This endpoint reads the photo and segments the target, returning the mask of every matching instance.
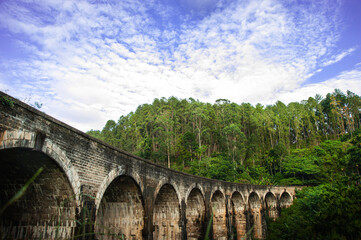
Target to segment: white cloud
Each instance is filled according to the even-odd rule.
[[[8,19],[0,25],[13,33],[25,34],[28,38],[22,42],[24,51],[30,52],[33,57],[11,64],[0,60],[0,66],[6,74],[0,75],[0,87],[21,98],[31,95],[36,97],[36,101],[43,103],[43,110],[49,114],[83,130],[101,129],[108,119],[118,119],[120,115],[127,114],[141,104],[152,102],[154,98],[174,96],[182,98],[192,97],[199,100],[213,102],[219,98],[226,98],[236,102],[270,102],[279,97],[287,99],[290,93],[301,95],[312,91],[314,85],[297,90],[310,74],[320,70],[320,65],[339,61],[354,50],[350,49],[338,55],[334,53],[333,48],[337,39],[337,12],[328,13],[330,2],[319,2],[311,4],[285,6],[282,1],[273,0],[232,2],[227,5],[217,6],[217,11],[209,11],[216,2],[212,0],[192,2],[191,8],[205,8],[209,14],[204,14],[202,19],[197,22],[187,16],[173,16],[180,13],[168,6],[153,5],[140,1],[117,1],[92,4],[86,1],[62,1],[44,1],[32,5],[32,9],[28,9],[29,5],[9,1],[0,5],[0,19]],[[153,14],[159,14],[156,19],[149,9],[156,9]],[[330,87],[339,83],[335,80],[329,83]],[[172,22],[175,17],[180,23]]]
[[[340,73],[340,74],[333,78],[322,82],[311,84],[306,85],[296,89],[292,91],[285,92],[279,92],[274,99],[270,98],[265,104],[269,104],[273,103],[278,100],[282,101],[287,104],[287,103],[292,102],[305,100],[309,97],[314,97],[317,93],[324,97],[328,93],[332,93],[335,89],[339,89],[344,92],[348,90],[357,94],[361,94],[361,69],[359,66],[358,68]]]
[[[340,61],[345,57],[349,55],[356,50],[355,48],[351,48],[337,55],[333,56],[332,57],[332,58],[327,60],[327,61],[323,63],[323,66],[327,66],[331,65]]]

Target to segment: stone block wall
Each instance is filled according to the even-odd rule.
[[[213,211],[212,239],[226,239],[231,235],[230,230],[235,226],[238,238],[246,232],[246,226],[250,224],[246,217],[249,212],[253,217],[255,237],[264,238],[262,214],[267,208],[275,212],[273,202],[266,203],[266,197],[269,192],[276,198],[277,206],[288,207],[292,202],[296,187],[280,186],[265,186],[238,184],[202,178],[179,172],[160,166],[111,146],[87,135],[1,92],[0,96],[10,98],[14,103],[13,107],[0,104],[0,170],[5,174],[1,178],[1,204],[5,204],[11,197],[34,173],[37,169],[29,168],[29,160],[33,166],[47,168],[32,186],[37,200],[28,201],[26,197],[15,204],[23,206],[24,217],[10,217],[17,214],[18,210],[13,210],[3,216],[1,222],[1,235],[9,231],[8,227],[11,223],[15,236],[30,232],[29,239],[35,239],[39,237],[36,233],[44,232],[43,239],[53,239],[53,226],[61,222],[56,234],[61,234],[61,239],[81,233],[92,233],[111,229],[114,234],[123,235],[128,239],[202,239]],[[86,220],[90,223],[85,228],[68,219],[75,219],[79,222]],[[31,209],[38,209],[43,217],[36,219]],[[23,227],[25,222],[36,221],[36,225],[28,225],[28,230]],[[68,202],[60,211],[55,211],[62,202]],[[18,170],[12,172],[14,158]],[[96,235],[97,238],[110,239],[113,237]],[[257,201],[253,198],[254,193],[257,197]]]

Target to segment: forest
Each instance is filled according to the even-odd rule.
[[[175,97],[154,99],[153,103],[140,105],[135,111],[120,117],[118,121],[109,120],[101,131],[92,129],[88,134],[126,151],[164,166],[192,174],[210,178],[235,182],[268,185],[298,185],[307,186],[297,193],[297,197],[292,206],[284,211],[277,221],[273,222],[269,219],[267,239],[361,239],[361,180],[360,176],[361,156],[361,97],[351,91],[343,92],[338,89],[324,96],[318,95],[299,102],[292,102],[287,105],[278,100],[275,104],[265,106],[258,104],[254,106],[248,103],[237,104],[225,99],[219,99],[213,104],[201,102],[192,98],[186,99],[179,99]]]

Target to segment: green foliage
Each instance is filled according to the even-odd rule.
[[[334,185],[326,184],[311,188],[307,188],[298,193],[292,206],[282,211],[282,215],[274,222],[270,223],[268,229],[269,231],[267,239],[345,239],[358,239],[361,235],[361,220],[359,216],[361,216],[361,186],[357,184],[347,184],[340,182]]]
[[[87,131],[86,133],[91,136],[95,138],[97,138],[101,140],[102,140],[102,135],[100,131],[98,130],[89,130],[91,131]]]
[[[357,135],[361,125],[360,116],[361,98],[355,94],[348,91],[346,95],[337,89],[323,98],[319,95],[300,102],[294,102],[287,105],[279,101],[272,105],[264,106],[258,104],[254,106],[248,103],[237,104],[225,99],[219,99],[213,104],[200,102],[191,98],[187,99],[178,99],[174,97],[155,99],[152,104],[145,104],[138,107],[136,111],[120,117],[118,121],[109,120],[101,131],[93,130],[87,132],[92,136],[100,139],[114,146],[159,164],[206,177],[240,182],[262,184],[283,184],[314,185],[343,178],[348,172],[359,172],[360,161],[358,157],[359,150],[355,148],[348,153],[347,149],[350,145],[350,139]]]
[[[223,157],[206,157],[201,160],[197,160],[192,162],[190,168],[189,173],[196,175],[202,176],[215,179],[227,181],[235,181],[237,175],[236,166],[230,161],[229,161]]]
[[[0,103],[5,106],[12,108],[13,108],[14,104],[14,101],[13,100],[6,96],[0,96]]]
[[[283,165],[286,178],[289,177],[295,179],[292,181],[298,184],[302,184],[311,185],[319,183],[318,178],[321,171],[320,167],[317,164],[318,160],[316,156],[311,155],[305,156],[298,156],[295,154],[291,154],[293,155],[288,156],[286,161],[285,161]],[[294,180],[298,179],[298,181]]]
[[[349,172],[350,172],[358,177],[360,177],[361,157],[361,134],[358,134],[356,137],[351,140],[352,146],[348,149],[347,153],[349,154],[349,161],[347,167]]]
[[[338,141],[325,141],[312,151],[305,153],[305,163],[306,167],[315,165],[326,166],[318,169],[316,174],[321,175],[323,183],[317,186],[305,188],[296,195],[297,199],[294,202],[292,206],[287,209],[282,210],[282,215],[274,222],[270,223],[268,228],[269,232],[267,239],[358,239],[361,235],[361,179],[357,165],[360,163],[361,150],[361,135],[358,135],[351,139],[349,144],[345,145]],[[307,164],[307,160],[311,157],[318,157],[315,159]],[[300,172],[308,173],[307,169]],[[343,148],[348,145],[347,151]]]

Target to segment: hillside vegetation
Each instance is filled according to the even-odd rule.
[[[281,216],[274,222],[268,218],[268,239],[361,239],[361,180],[360,176],[361,156],[361,98],[348,90],[346,94],[337,89],[323,97],[317,95],[300,102],[293,102],[286,105],[279,101],[272,105],[264,106],[258,104],[254,106],[248,103],[237,104],[224,99],[217,100],[215,104],[205,103],[192,99],[163,98],[154,100],[152,104],[145,104],[138,107],[136,111],[120,117],[118,122],[109,119],[102,131],[90,130],[89,134],[119,148],[162,165],[193,174],[215,179],[245,183],[283,185],[309,185],[298,193],[293,205],[282,212]]]
[[[118,122],[109,119],[102,131],[90,130],[89,134],[119,148],[162,165],[193,174],[211,178],[237,182],[261,184],[281,184],[316,185],[326,180],[328,175],[339,174],[340,168],[345,168],[347,149],[352,145],[347,140],[357,135],[360,124],[361,97],[349,91],[345,94],[338,89],[323,98],[319,94],[301,102],[293,102],[286,105],[278,100],[274,105],[264,106],[258,104],[254,106],[248,103],[237,104],[224,99],[217,100],[215,104],[205,103],[191,99],[178,99],[174,97],[167,99],[155,99],[152,104],[145,104],[138,107],[136,111],[120,117]]]

